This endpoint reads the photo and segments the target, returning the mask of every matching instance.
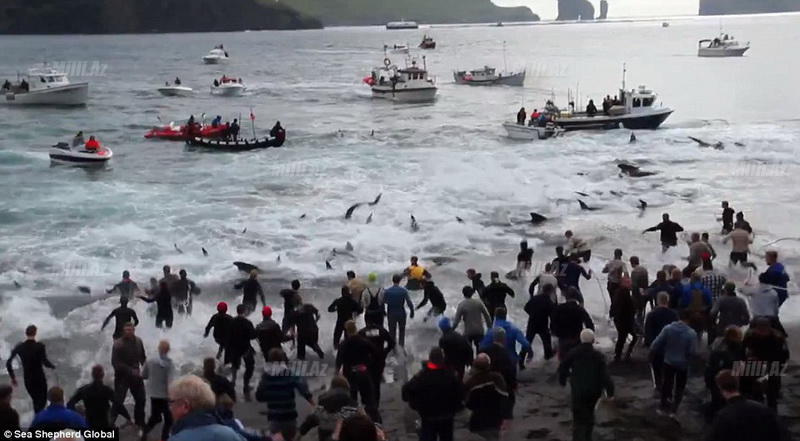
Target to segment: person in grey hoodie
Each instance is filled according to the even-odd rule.
[[[462,289],[464,300],[459,303],[454,319],[452,328],[457,329],[463,318],[464,324],[464,335],[475,347],[476,354],[479,350],[480,344],[485,334],[485,329],[491,328],[491,319],[485,305],[481,300],[472,298],[476,290],[469,286],[464,286]],[[484,328],[484,321],[487,326]]]
[[[661,398],[659,413],[667,413],[671,418],[676,413],[682,399],[686,385],[690,358],[694,356],[698,339],[697,333],[689,326],[691,314],[688,309],[684,309],[679,312],[680,321],[672,323],[666,326],[651,344],[651,356],[663,354],[663,364]]]
[[[175,371],[173,362],[168,356],[170,349],[170,343],[166,340],[160,340],[158,347],[158,357],[149,359],[145,364],[141,377],[147,380],[147,393],[150,397],[151,407],[151,415],[146,425],[143,429],[141,441],[145,441],[149,432],[157,425],[163,421],[161,436],[160,440],[165,440],[169,437],[170,429],[172,425],[172,417],[169,409],[168,392],[169,385],[174,378]]]

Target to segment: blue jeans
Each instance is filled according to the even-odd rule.
[[[406,319],[406,315],[398,316],[389,315],[387,318],[388,322],[388,328],[389,332],[392,336],[398,343],[401,347],[404,347],[405,337]],[[399,326],[399,337],[397,332]]]

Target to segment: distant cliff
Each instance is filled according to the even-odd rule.
[[[800,11],[800,0],[700,0],[699,7],[699,15],[717,15],[740,14],[786,12],[795,11]]]
[[[0,4],[0,33],[13,34],[68,34],[77,33],[96,34],[119,33],[236,31],[247,30],[320,28],[320,22],[285,5],[268,0],[3,0]]]
[[[320,18],[325,25],[379,25],[402,19],[412,20],[422,23],[462,23],[528,21],[536,21],[540,18],[527,7],[500,7],[487,0],[322,0],[280,0],[285,4],[308,15]]]
[[[587,0],[558,0],[558,16],[556,20],[562,21],[571,20],[593,20],[595,11],[593,5]]]
[[[600,3],[600,13],[598,17],[598,19],[602,19],[603,20],[607,19],[609,6],[607,0],[601,0]]]

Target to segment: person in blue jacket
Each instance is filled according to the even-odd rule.
[[[680,404],[686,386],[690,359],[696,354],[696,347],[698,340],[698,334],[689,326],[690,318],[690,311],[682,308],[679,313],[680,320],[672,323],[663,328],[650,347],[650,357],[663,356],[661,395],[661,402],[658,412],[674,416]]]
[[[759,281],[765,284],[772,285],[778,295],[780,306],[788,299],[787,286],[790,278],[782,263],[778,262],[778,255],[777,251],[768,251],[765,256],[765,258],[768,268],[759,277]]]
[[[384,290],[384,303],[386,306],[386,312],[389,332],[402,348],[404,346],[407,313],[412,320],[414,317],[414,306],[409,296],[408,290],[400,285],[403,276],[399,274],[395,274],[392,278],[393,286],[389,287]],[[408,306],[409,312],[404,308]],[[398,334],[398,327],[399,329],[399,337]]]
[[[511,360],[515,366],[519,364],[519,356],[517,352],[516,344],[518,343],[522,346],[523,354],[528,353],[528,358],[532,358],[533,354],[531,344],[526,338],[524,333],[517,327],[507,320],[507,309],[500,307],[495,310],[495,321],[484,337],[481,343],[481,348],[490,346],[493,342],[492,329],[500,327],[506,331],[506,342],[505,346]]]

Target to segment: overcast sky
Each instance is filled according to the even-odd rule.
[[[698,11],[698,0],[607,0],[609,4],[609,18],[620,17],[670,16],[675,15],[696,15]],[[555,19],[557,14],[557,0],[491,0],[496,4],[503,6],[514,6],[521,5],[528,6],[544,20]],[[599,0],[590,0],[599,12]]]

